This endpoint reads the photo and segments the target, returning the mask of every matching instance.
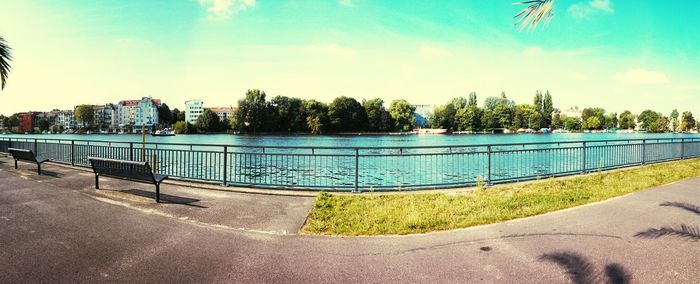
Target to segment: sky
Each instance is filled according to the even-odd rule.
[[[161,99],[172,108],[183,108],[186,99],[203,99],[206,106],[235,106],[248,89],[262,89],[270,96],[282,95],[329,102],[337,96],[350,96],[359,100],[379,97],[388,102],[401,97],[415,104],[442,104],[454,97],[477,93],[481,104],[487,96],[497,96],[503,91],[518,103],[531,103],[536,90],[550,90],[557,108],[598,106],[618,113],[628,109],[636,113],[652,108],[667,115],[674,109],[692,111],[700,115],[700,16],[700,1],[694,0],[556,0],[551,24],[531,32],[517,30],[513,16],[522,8],[507,0],[380,1],[374,0],[2,0],[0,7],[0,34],[13,49],[12,68],[6,88],[0,92],[0,114],[57,109],[70,109],[79,104],[101,104],[150,96]]]

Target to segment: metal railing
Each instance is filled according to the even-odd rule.
[[[157,172],[177,179],[249,187],[343,191],[392,190],[441,188],[471,186],[481,183],[492,184],[585,173],[694,157],[700,157],[700,138],[684,138],[578,141],[440,146],[382,147],[301,147],[195,144],[77,140],[18,138],[0,138],[0,152],[6,152],[9,147],[30,149],[54,162],[89,168],[88,156],[151,162]]]

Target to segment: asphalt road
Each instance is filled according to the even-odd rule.
[[[335,283],[340,282],[399,283],[411,282],[498,283],[546,283],[628,281],[640,283],[700,283],[700,242],[693,236],[634,236],[639,233],[667,226],[678,229],[682,224],[697,229],[700,225],[700,216],[691,206],[700,206],[700,177],[598,203],[526,219],[453,231],[407,236],[343,238],[299,235],[297,231],[313,199],[306,197],[285,197],[213,191],[166,185],[161,188],[171,202],[155,205],[148,193],[153,191],[152,186],[106,179],[103,183],[107,190],[97,191],[92,188],[93,179],[90,173],[46,165],[47,175],[37,176],[32,165],[24,164],[16,171],[8,159],[0,158],[0,283],[32,282],[176,282]],[[659,206],[668,202],[685,203]]]

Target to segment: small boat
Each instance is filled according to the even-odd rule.
[[[422,135],[439,135],[450,134],[452,133],[451,130],[445,129],[418,129],[414,131],[417,133],[415,134]]]
[[[164,136],[162,137],[169,136],[175,136],[175,132],[169,129],[165,129],[163,130],[158,130],[150,135],[155,136]]]

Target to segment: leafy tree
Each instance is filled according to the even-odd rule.
[[[685,110],[682,114],[680,125],[680,130],[683,131],[689,131],[694,129],[697,123],[693,116],[692,112],[686,111]]]
[[[158,119],[161,125],[169,125],[173,119],[173,114],[167,104],[163,103],[158,109]]]
[[[274,129],[270,129],[268,130],[287,132],[298,132],[306,130],[306,122],[303,113],[303,101],[298,98],[292,98],[284,96],[276,96],[270,101],[270,106],[273,111],[271,112],[272,116],[270,120],[275,121],[274,126],[273,124]]]
[[[502,92],[500,97],[488,97],[485,101],[485,110],[482,119],[483,125],[487,128],[512,128],[513,117],[516,105],[514,101],[507,99],[505,92]]]
[[[235,114],[236,125],[232,128],[244,132],[250,132],[255,133],[259,130],[270,130],[263,127],[268,126],[269,115],[266,112],[270,110],[266,101],[266,93],[257,89],[247,91],[245,99],[239,100],[238,103],[238,108]]]
[[[124,131],[127,133],[133,133],[133,129],[134,129],[133,125],[129,124],[128,124],[124,126]]]
[[[468,106],[469,102],[467,98],[463,97],[460,96],[460,97],[453,98],[450,103],[454,106],[454,108],[458,110],[459,109],[465,108]]]
[[[477,107],[477,96],[476,92],[471,92],[469,95],[469,97],[468,106],[475,107]]]
[[[629,111],[627,110],[620,114],[619,119],[619,128],[624,129],[633,129],[636,127],[635,116]]]
[[[177,122],[180,121],[185,121],[186,117],[186,112],[182,111],[181,112],[178,108],[174,108],[176,109],[172,110],[171,118],[170,122],[172,126],[173,125]]]
[[[189,122],[183,121],[178,121],[174,124],[173,128],[176,134],[186,134],[195,133],[196,131],[195,127],[191,124]]]
[[[385,109],[383,100],[379,98],[374,98],[376,99],[363,100],[362,104],[367,115],[368,123],[368,129],[375,132],[379,131],[384,132],[392,131],[394,127],[394,120],[389,112]]]
[[[328,116],[329,116],[331,127],[334,131],[341,132],[356,132],[366,130],[367,120],[367,115],[365,110],[359,102],[353,98],[343,96],[335,99],[329,106]]]
[[[605,120],[605,110],[601,108],[585,108],[582,112],[582,121],[583,123],[582,128],[588,130],[598,130],[603,128]],[[595,123],[595,125],[588,125],[589,121]],[[588,120],[592,117],[596,117],[596,120]]]
[[[563,116],[562,118],[563,124],[565,129],[569,131],[579,131],[583,129],[582,127],[583,125],[581,118],[575,117],[571,117]]]
[[[455,129],[455,123],[456,109],[452,103],[448,103],[448,104],[440,106],[434,109],[432,114],[431,114],[429,119],[431,127],[434,128],[451,129]]]
[[[65,130],[64,129],[63,125],[51,125],[50,130],[53,133],[61,133]]]
[[[0,90],[4,89],[10,71],[10,67],[9,62],[12,58],[10,50],[11,50],[4,38],[0,35]]]
[[[555,111],[552,117],[552,123],[551,127],[554,129],[562,129],[564,126],[564,124],[561,118],[561,114],[557,111],[556,113]]]
[[[320,134],[326,131],[329,124],[328,113],[328,106],[324,103],[313,100],[308,100],[303,102],[303,116],[305,117],[306,125],[306,129],[312,134]]]
[[[209,109],[205,109],[201,115],[197,119],[195,123],[196,128],[200,131],[205,132],[217,132],[222,129],[221,122],[218,115]]]
[[[12,115],[8,117],[7,116],[5,123],[4,123],[6,127],[10,128],[19,126],[19,123],[18,114],[16,113]]]
[[[516,106],[512,123],[512,127],[516,129],[525,128],[540,129],[542,118],[539,112],[536,108],[536,104],[535,106],[527,104],[521,104]]]
[[[543,127],[548,128],[552,128],[553,123],[553,119],[552,115],[554,111],[554,107],[551,94],[547,91],[546,90],[544,97],[543,105],[541,113],[543,121]]]
[[[617,113],[611,113],[605,116],[604,128],[607,129],[617,128],[618,126],[618,122]]]
[[[402,99],[392,101],[390,107],[390,114],[395,123],[394,129],[401,131],[411,131],[416,122],[415,116],[415,112],[416,108],[407,101]]]
[[[588,130],[594,130],[601,129],[602,127],[602,123],[598,117],[596,116],[589,116],[585,121],[585,129]]]
[[[50,125],[49,121],[45,118],[41,118],[37,123],[40,131],[48,131],[50,127]]]
[[[477,131],[481,129],[482,110],[475,105],[470,104],[464,108],[458,109],[456,114],[455,121],[458,131]]]
[[[85,127],[92,127],[92,126],[94,122],[94,113],[91,105],[80,105],[78,106],[77,106],[74,112],[74,115],[77,122],[82,124]]]
[[[657,122],[658,118],[658,117],[662,115],[658,113],[647,109],[638,115],[637,119],[640,123],[640,127],[645,130],[649,130],[650,127]]]
[[[674,132],[678,131],[679,122],[678,117],[679,119],[679,114],[676,108],[671,112],[670,116],[672,125],[672,129],[670,129]]]

